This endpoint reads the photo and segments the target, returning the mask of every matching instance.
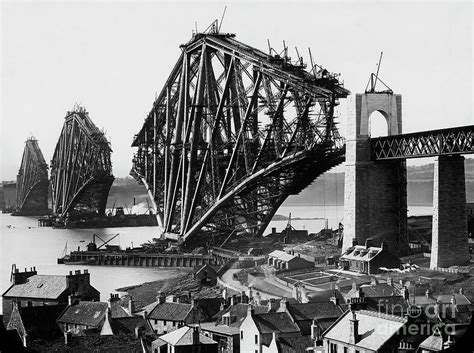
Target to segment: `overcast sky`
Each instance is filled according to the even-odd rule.
[[[403,95],[403,131],[407,132],[473,124],[472,64],[473,60],[472,25],[473,11],[471,2],[344,2],[296,1],[262,2],[117,2],[113,1],[95,2],[14,2],[2,1],[1,6],[1,118],[0,135],[1,161],[0,180],[14,180],[20,164],[25,139],[32,134],[37,138],[46,160],[50,162],[66,113],[76,102],[86,107],[94,123],[105,130],[112,143],[114,175],[118,177],[127,175],[131,167],[132,149],[130,145],[134,134],[138,132],[152,104],[156,91],[160,91],[180,53],[179,45],[189,40],[196,21],[199,30],[204,30],[215,18],[220,18],[225,5],[227,10],[221,31],[236,33],[238,40],[266,51],[268,38],[274,48],[281,49],[284,39],[293,57],[295,45],[306,58],[307,48],[311,46],[314,61],[333,72],[341,73],[346,86],[353,94],[363,92],[370,74],[375,68],[380,51],[384,52],[380,76],[395,92]],[[340,105],[341,125],[344,134],[346,109]]]

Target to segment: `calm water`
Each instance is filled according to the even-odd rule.
[[[283,205],[277,212],[277,214],[288,217],[291,211],[292,222],[291,223],[294,228],[299,229],[306,229],[310,233],[316,233],[325,227],[325,219],[328,219],[328,228],[336,229],[341,221],[344,225],[344,206],[315,206],[311,205],[307,206],[287,206]],[[432,206],[408,206],[408,216],[431,215],[433,210]],[[271,233],[271,228],[275,226],[278,232],[285,228],[288,222],[286,221],[272,221],[269,225],[264,233],[265,235]],[[304,220],[296,220],[293,218],[320,218],[322,219]]]
[[[37,227],[37,217],[14,217],[7,214],[0,214],[0,291],[2,295],[10,285],[10,278],[11,266],[14,262],[21,270],[35,266],[39,274],[47,274],[62,275],[67,274],[71,270],[83,270],[87,268],[91,274],[91,283],[101,294],[101,300],[106,300],[116,288],[162,279],[170,278],[185,272],[185,270],[133,267],[57,265],[57,258],[61,256],[67,240],[68,252],[79,247],[83,249],[92,240],[92,236],[95,232],[104,240],[110,239],[113,235],[119,233],[118,237],[109,244],[120,244],[123,248],[132,245],[137,246],[156,236],[157,227],[129,227],[121,228],[72,230],[68,229],[53,229],[49,227]],[[0,305],[0,313],[2,309]]]
[[[0,214],[0,292],[3,293],[10,285],[10,276],[11,266],[14,262],[20,269],[36,266],[38,273],[65,275],[71,270],[77,270],[90,269],[92,285],[101,292],[101,299],[106,300],[111,292],[120,287],[156,280],[170,278],[184,272],[183,270],[135,267],[91,266],[69,266],[56,264],[57,258],[61,256],[67,242],[68,252],[79,247],[83,250],[91,240],[94,233],[106,241],[119,232],[120,236],[116,238],[109,244],[118,244],[124,248],[132,245],[138,246],[158,235],[158,227],[134,227],[99,229],[55,229],[37,226],[37,217],[14,217],[7,214]],[[329,227],[336,228],[339,222],[343,222],[343,206],[281,206],[277,214],[288,216],[291,211],[292,218],[327,218]],[[317,232],[324,228],[325,220],[293,220],[292,225],[298,229],[306,229],[310,232]],[[418,215],[431,214],[432,207],[410,207],[409,215]],[[271,233],[271,227],[276,227],[279,232],[286,226],[287,221],[272,221],[264,234]]]

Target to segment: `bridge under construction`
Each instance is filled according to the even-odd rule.
[[[112,151],[104,133],[95,126],[84,108],[76,106],[73,111],[67,112],[61,134],[55,149],[51,163],[51,177],[53,213],[63,219],[90,214],[95,215],[104,215],[108,194],[114,179],[110,157]]]
[[[136,147],[131,174],[146,186],[156,206],[160,223],[167,238],[190,242],[221,244],[223,240],[237,233],[242,236],[257,236],[262,234],[278,208],[289,195],[297,194],[320,175],[344,160],[344,146],[336,125],[335,108],[349,93],[335,75],[312,63],[309,69],[300,57],[293,61],[287,55],[287,48],[281,53],[272,52],[268,54],[237,41],[234,35],[218,33],[216,25],[207,32],[195,34],[189,42],[181,46],[182,53],[152,107],[140,131],[134,137],[132,146]]]

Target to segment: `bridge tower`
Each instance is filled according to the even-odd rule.
[[[355,98],[355,117],[349,116],[347,128],[345,180],[345,202],[343,252],[349,247],[355,244],[363,245],[367,239],[371,239],[374,245],[380,245],[383,240],[393,254],[398,255],[406,253],[408,248],[407,231],[407,203],[406,164],[405,160],[371,161],[369,118],[372,113],[378,111],[385,117],[388,128],[388,135],[397,135],[402,133],[402,96],[389,90],[382,92],[367,92],[363,94],[357,94]]]
[[[444,267],[448,267],[456,265],[467,265],[470,260],[467,230],[466,192],[465,177],[464,157],[460,155],[442,155],[436,158],[434,165],[433,200],[432,243],[432,248],[430,264],[430,268]]]

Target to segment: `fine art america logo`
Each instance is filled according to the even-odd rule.
[[[380,299],[377,306],[379,314],[387,314],[406,311],[406,315],[407,323],[400,329],[399,334],[404,335],[431,335],[435,332],[443,333],[448,336],[455,335],[455,325],[447,325],[443,323],[443,319],[450,318],[455,318],[456,312],[456,306],[452,304],[442,304],[438,302],[429,304],[422,307],[411,305],[406,310],[402,304],[390,304],[387,299]],[[387,324],[386,330],[390,330]]]

